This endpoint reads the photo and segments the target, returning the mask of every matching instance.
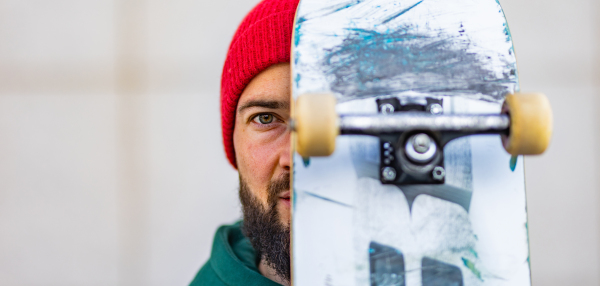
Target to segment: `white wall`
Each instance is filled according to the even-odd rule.
[[[171,285],[188,283],[209,255],[214,230],[220,224],[234,221],[240,216],[237,195],[237,174],[227,163],[221,146],[219,104],[219,83],[221,68],[230,39],[243,16],[257,0],[190,1],[120,0],[110,1],[42,0],[0,0],[0,285]],[[600,285],[600,231],[598,163],[600,156],[595,147],[600,139],[596,110],[598,105],[598,43],[600,22],[596,21],[600,7],[592,0],[501,0],[514,38],[523,90],[546,92],[552,102],[555,114],[555,137],[546,155],[526,160],[532,271],[534,285]]]
[[[599,119],[597,109],[600,90],[598,68],[600,62],[598,40],[600,24],[598,20],[600,5],[594,1],[501,0],[513,35],[519,68],[522,91],[542,91],[548,95],[554,110],[554,135],[550,148],[543,156],[526,158],[526,178],[528,201],[532,278],[534,285],[600,285],[600,250],[599,175],[600,171],[598,146],[600,137]]]

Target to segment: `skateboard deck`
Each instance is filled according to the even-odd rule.
[[[348,135],[337,137],[335,150],[331,156],[303,158],[295,151],[293,155],[292,254],[292,285],[530,285],[529,249],[523,161],[521,156],[513,157],[504,150],[498,135],[474,135],[453,139],[443,146],[443,154],[432,176],[424,178],[406,176],[394,161],[397,136]],[[494,0],[301,0],[297,11],[292,40],[292,95],[294,99],[306,93],[333,93],[337,99],[336,110],[339,114],[384,114],[415,110],[441,115],[500,113],[505,95],[519,91],[517,66],[510,32],[500,4]]]

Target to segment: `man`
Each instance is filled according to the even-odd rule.
[[[228,160],[239,171],[240,185],[239,195],[243,212],[243,222],[219,228],[215,236],[210,259],[200,270],[190,285],[289,285],[291,273],[290,266],[290,167],[291,162],[289,121],[290,111],[290,55],[293,20],[299,0],[263,0],[244,19],[232,40],[224,66],[221,85],[221,107],[223,140]]]

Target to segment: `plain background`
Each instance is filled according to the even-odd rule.
[[[240,216],[237,195],[237,173],[226,161],[220,138],[219,91],[220,73],[230,39],[242,18],[257,0],[170,0],[85,0],[0,0],[0,285],[184,285],[189,283],[209,255],[213,234],[218,225],[235,221]],[[534,285],[600,285],[599,154],[597,146],[600,139],[599,96],[600,6],[596,0],[501,0],[514,38],[523,91],[544,91],[549,97],[555,112],[555,133],[552,144],[545,155],[526,159],[532,275]]]

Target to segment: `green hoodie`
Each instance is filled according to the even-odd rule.
[[[200,270],[189,286],[218,286],[222,285],[233,286],[241,285],[254,286],[276,286],[281,285],[261,275],[258,271],[256,254],[248,239],[242,234],[241,227],[241,222],[235,223],[237,224],[221,226],[215,235],[210,259],[206,263]]]

